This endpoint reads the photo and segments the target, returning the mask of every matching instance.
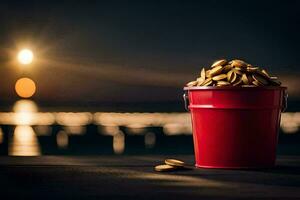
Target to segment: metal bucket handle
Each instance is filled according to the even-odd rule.
[[[288,94],[286,90],[284,90],[284,94],[283,99],[281,112],[285,112],[287,108],[287,104]],[[189,101],[187,92],[185,91],[183,95],[185,110],[189,112],[189,106],[188,108],[189,104]]]
[[[184,102],[185,110],[189,112],[189,107],[188,109],[189,102],[188,95],[186,91],[185,91],[183,95]]]

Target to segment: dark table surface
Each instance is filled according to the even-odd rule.
[[[11,199],[16,197],[32,199],[64,199],[68,198],[77,199],[187,199],[237,199],[241,198],[246,199],[300,199],[300,156],[278,156],[277,165],[274,169],[246,170],[197,169],[194,169],[174,172],[160,173],[153,171],[153,167],[161,162],[170,156],[71,156],[42,156],[40,157],[0,157],[0,199],[9,198]],[[182,159],[192,166],[193,160],[193,156],[188,156],[176,156],[175,158]]]

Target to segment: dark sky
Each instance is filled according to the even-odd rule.
[[[36,81],[38,90],[34,98],[41,103],[57,105],[71,102],[86,105],[104,102],[144,102],[177,101],[181,99],[182,86],[191,79],[197,76],[201,67],[206,66],[218,58],[237,58],[244,59],[250,63],[264,67],[272,73],[287,80],[287,85],[295,86],[299,83],[297,77],[299,73],[300,19],[300,5],[299,1],[182,1],[123,1],[9,1],[0,3],[0,27],[1,57],[2,65],[0,73],[6,75],[0,80],[1,88],[0,95],[4,102],[10,102],[17,98],[13,90],[14,84],[18,77],[27,76]],[[35,51],[36,61],[32,66],[23,70],[11,64],[12,57],[18,48],[28,46]]]

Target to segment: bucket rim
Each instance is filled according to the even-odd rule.
[[[186,91],[193,90],[287,90],[287,87],[283,86],[267,86],[249,87],[231,86],[226,86],[222,87],[218,86],[195,86],[197,87],[191,86],[193,87],[186,87],[182,88]]]

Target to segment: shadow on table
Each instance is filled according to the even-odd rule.
[[[210,180],[225,182],[242,183],[252,183],[258,185],[282,186],[286,186],[299,187],[300,185],[300,166],[279,165],[274,168],[262,169],[241,170],[237,170],[203,169],[195,169],[194,172],[187,174],[194,177],[204,178]]]
[[[258,169],[252,170],[250,171],[255,171],[260,172],[274,174],[291,175],[300,175],[300,166],[294,166],[282,165],[278,165],[273,168],[263,169]]]

